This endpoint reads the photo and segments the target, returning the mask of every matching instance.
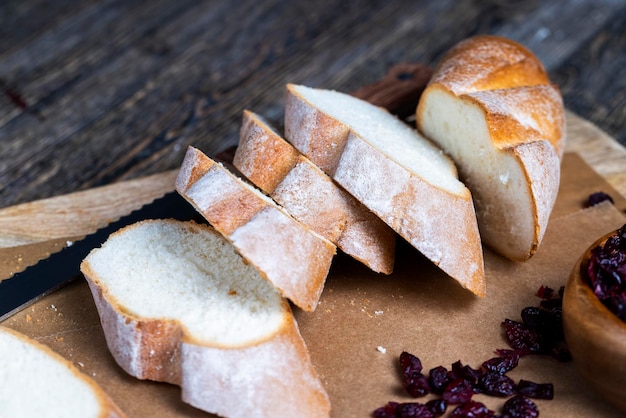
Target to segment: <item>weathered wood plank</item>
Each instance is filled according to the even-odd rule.
[[[6,53],[23,48],[25,43],[50,30],[60,23],[66,21],[82,11],[102,2],[98,0],[87,0],[78,2],[70,0],[57,0],[53,1],[45,0],[5,0],[0,3],[0,45],[0,61]]]
[[[619,109],[623,109],[623,88],[609,88],[589,75],[598,70],[609,79],[623,73],[624,40],[617,31],[624,25],[624,2],[613,0],[590,1],[512,2],[493,0],[484,2],[428,1],[389,2],[385,1],[319,2],[247,1],[237,3],[189,1],[185,4],[144,2],[101,2],[79,13],[62,9],[53,14],[55,24],[21,40],[21,47],[0,55],[0,77],[23,75],[23,86],[17,86],[27,102],[35,104],[34,113],[22,110],[6,93],[0,96],[0,119],[6,123],[0,129],[0,207],[176,168],[187,145],[193,144],[212,154],[236,142],[241,111],[248,107],[275,119],[282,119],[283,84],[295,82],[349,91],[380,78],[394,63],[410,61],[434,64],[443,52],[461,39],[477,33],[499,33],[527,44],[550,66],[564,92],[568,106],[584,117],[596,111],[593,121],[604,128],[606,119],[611,133],[621,140],[626,123]],[[29,51],[42,51],[60,33],[82,36],[61,42],[59,54],[42,53],[31,66],[26,58]],[[102,20],[97,19],[92,10],[102,10]],[[602,95],[588,95],[594,89],[602,89]],[[582,48],[582,57],[577,61],[577,49]],[[619,40],[614,45],[604,39]],[[83,23],[73,28],[75,20]]]
[[[155,44],[156,38],[151,35],[167,22],[172,20],[188,7],[196,4],[197,0],[172,2],[168,0],[162,0],[145,3],[129,2],[116,7],[108,6],[89,9],[72,17],[53,29],[32,40],[21,48],[6,55],[0,60],[0,78],[23,97],[31,112],[40,113],[42,109],[52,104],[75,84],[97,72],[98,68],[105,65],[131,47],[138,47],[159,55],[164,47]],[[21,109],[13,103],[0,102],[0,127],[19,114]],[[124,18],[132,15],[132,19]]]
[[[576,54],[571,57],[559,68],[552,73],[553,79],[560,85],[566,105],[573,111],[598,125],[621,144],[626,147],[626,1],[621,12],[613,16],[606,26],[587,42],[579,48]]]

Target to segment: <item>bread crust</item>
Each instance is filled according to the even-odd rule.
[[[187,200],[221,233],[231,242],[239,253],[249,262],[286,297],[304,310],[313,311],[317,305],[336,250],[335,245],[299,223],[268,198],[263,199],[244,185],[243,181],[232,174],[220,164],[215,162],[194,147],[189,147],[176,182],[176,190]]]
[[[332,180],[309,160],[298,152],[294,147],[281,137],[259,117],[251,112],[244,112],[239,144],[234,159],[234,164],[241,173],[270,196],[293,216],[305,225],[335,244],[345,252],[377,272],[389,274],[393,271],[395,252],[395,233],[382,221]]]
[[[444,56],[437,67],[431,79],[430,84],[441,84],[446,86],[457,95],[465,93],[487,90],[505,89],[513,87],[549,84],[549,78],[542,64],[531,51],[515,41],[506,38],[490,35],[479,35],[465,40],[452,47]]]
[[[461,285],[480,297],[485,296],[485,281],[482,248],[470,193],[466,188],[458,196],[432,185],[411,172],[355,133],[346,125],[321,111],[299,94],[293,86],[288,85],[285,116],[285,135],[291,143],[393,229]]]
[[[78,379],[82,381],[89,386],[96,397],[100,407],[99,418],[125,418],[126,416],[99,385],[90,378],[76,368],[76,366],[44,344],[32,339],[21,333],[9,328],[0,325],[0,333],[7,333],[32,346],[36,349],[44,353],[53,360],[62,364]],[[42,379],[44,372],[42,369]],[[26,399],[24,402],[28,402]]]
[[[330,413],[330,401],[312,365],[311,360],[288,303],[282,299],[283,319],[279,328],[273,333],[258,340],[235,346],[229,346],[199,340],[187,332],[184,325],[175,320],[164,318],[145,318],[131,313],[132,307],[121,306],[108,291],[87,259],[82,263],[81,268],[91,290],[104,332],[108,348],[119,366],[129,374],[137,378],[170,383],[181,387],[183,400],[197,408],[224,416],[235,417],[263,416],[272,417],[328,417]],[[189,223],[189,228],[197,228],[201,226]],[[155,222],[177,222],[170,220],[160,220]],[[115,233],[125,233],[124,229]]]
[[[511,259],[521,261],[529,259],[537,250],[547,227],[549,216],[557,196],[560,179],[560,164],[564,151],[566,139],[564,106],[558,87],[550,83],[547,74],[540,61],[526,48],[511,40],[495,36],[478,36],[459,43],[446,54],[438,66],[418,105],[416,112],[417,125],[419,129],[449,152],[441,141],[433,135],[424,118],[431,99],[437,94],[446,94],[478,108],[484,116],[492,146],[502,153],[514,156],[521,172],[526,176],[527,184],[518,192],[528,194],[529,206],[526,210],[534,225],[534,234],[523,250],[510,250],[506,244],[492,241],[481,223],[481,213],[477,213],[482,234],[486,244],[497,252]],[[466,180],[468,169],[457,160],[462,180]],[[474,193],[473,186],[470,181],[469,188]],[[499,196],[492,196],[493,201]]]

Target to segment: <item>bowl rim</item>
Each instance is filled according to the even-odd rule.
[[[593,315],[595,328],[600,330],[604,337],[613,333],[607,332],[606,326],[611,326],[610,330],[626,333],[626,323],[605,305],[602,302],[594,292],[587,280],[587,266],[593,249],[605,243],[610,237],[615,236],[619,228],[606,234],[595,241],[589,246],[578,260],[574,268],[566,285],[565,291],[575,292],[574,296],[579,309],[583,309]],[[585,302],[582,305],[581,300]]]

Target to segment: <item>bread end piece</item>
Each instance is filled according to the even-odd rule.
[[[493,36],[479,36],[462,42],[446,54],[421,98],[416,111],[417,127],[429,138],[438,144],[453,158],[459,169],[459,175],[472,192],[482,239],[486,245],[505,257],[519,261],[527,260],[536,252],[544,235],[560,184],[560,165],[566,141],[564,108],[562,98],[557,88],[550,83],[541,63],[530,51],[513,41]]]

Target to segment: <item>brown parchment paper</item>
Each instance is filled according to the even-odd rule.
[[[535,294],[540,284],[557,288],[564,284],[577,258],[598,237],[624,224],[625,201],[575,154],[566,154],[563,166],[561,191],[544,241],[536,255],[529,262],[519,263],[506,260],[486,250],[487,297],[479,299],[464,290],[404,242],[399,242],[395,271],[391,276],[378,275],[343,254],[338,255],[333,265],[319,306],[315,312],[307,313],[294,309],[301,332],[307,344],[314,364],[331,398],[334,417],[368,417],[375,408],[389,401],[410,401],[400,386],[396,368],[397,357],[403,349],[420,357],[426,370],[439,365],[448,367],[457,360],[475,367],[494,355],[494,349],[506,348],[499,323],[506,318],[518,320],[522,307],[539,304]],[[50,346],[98,382],[130,417],[207,417],[212,416],[180,402],[180,388],[171,385],[137,380],[127,375],[117,366],[108,352],[97,314],[86,283],[80,278],[69,286],[41,300],[0,324],[22,332]],[[536,400],[543,417],[615,417],[623,415],[605,402],[589,388],[572,363],[560,363],[548,356],[523,357],[517,369],[510,373],[511,378],[554,383],[556,399],[549,401]],[[616,198],[616,205],[604,204],[585,210],[581,209],[588,194],[599,190],[607,191]],[[505,400],[476,394],[474,398],[483,402],[497,412]]]

